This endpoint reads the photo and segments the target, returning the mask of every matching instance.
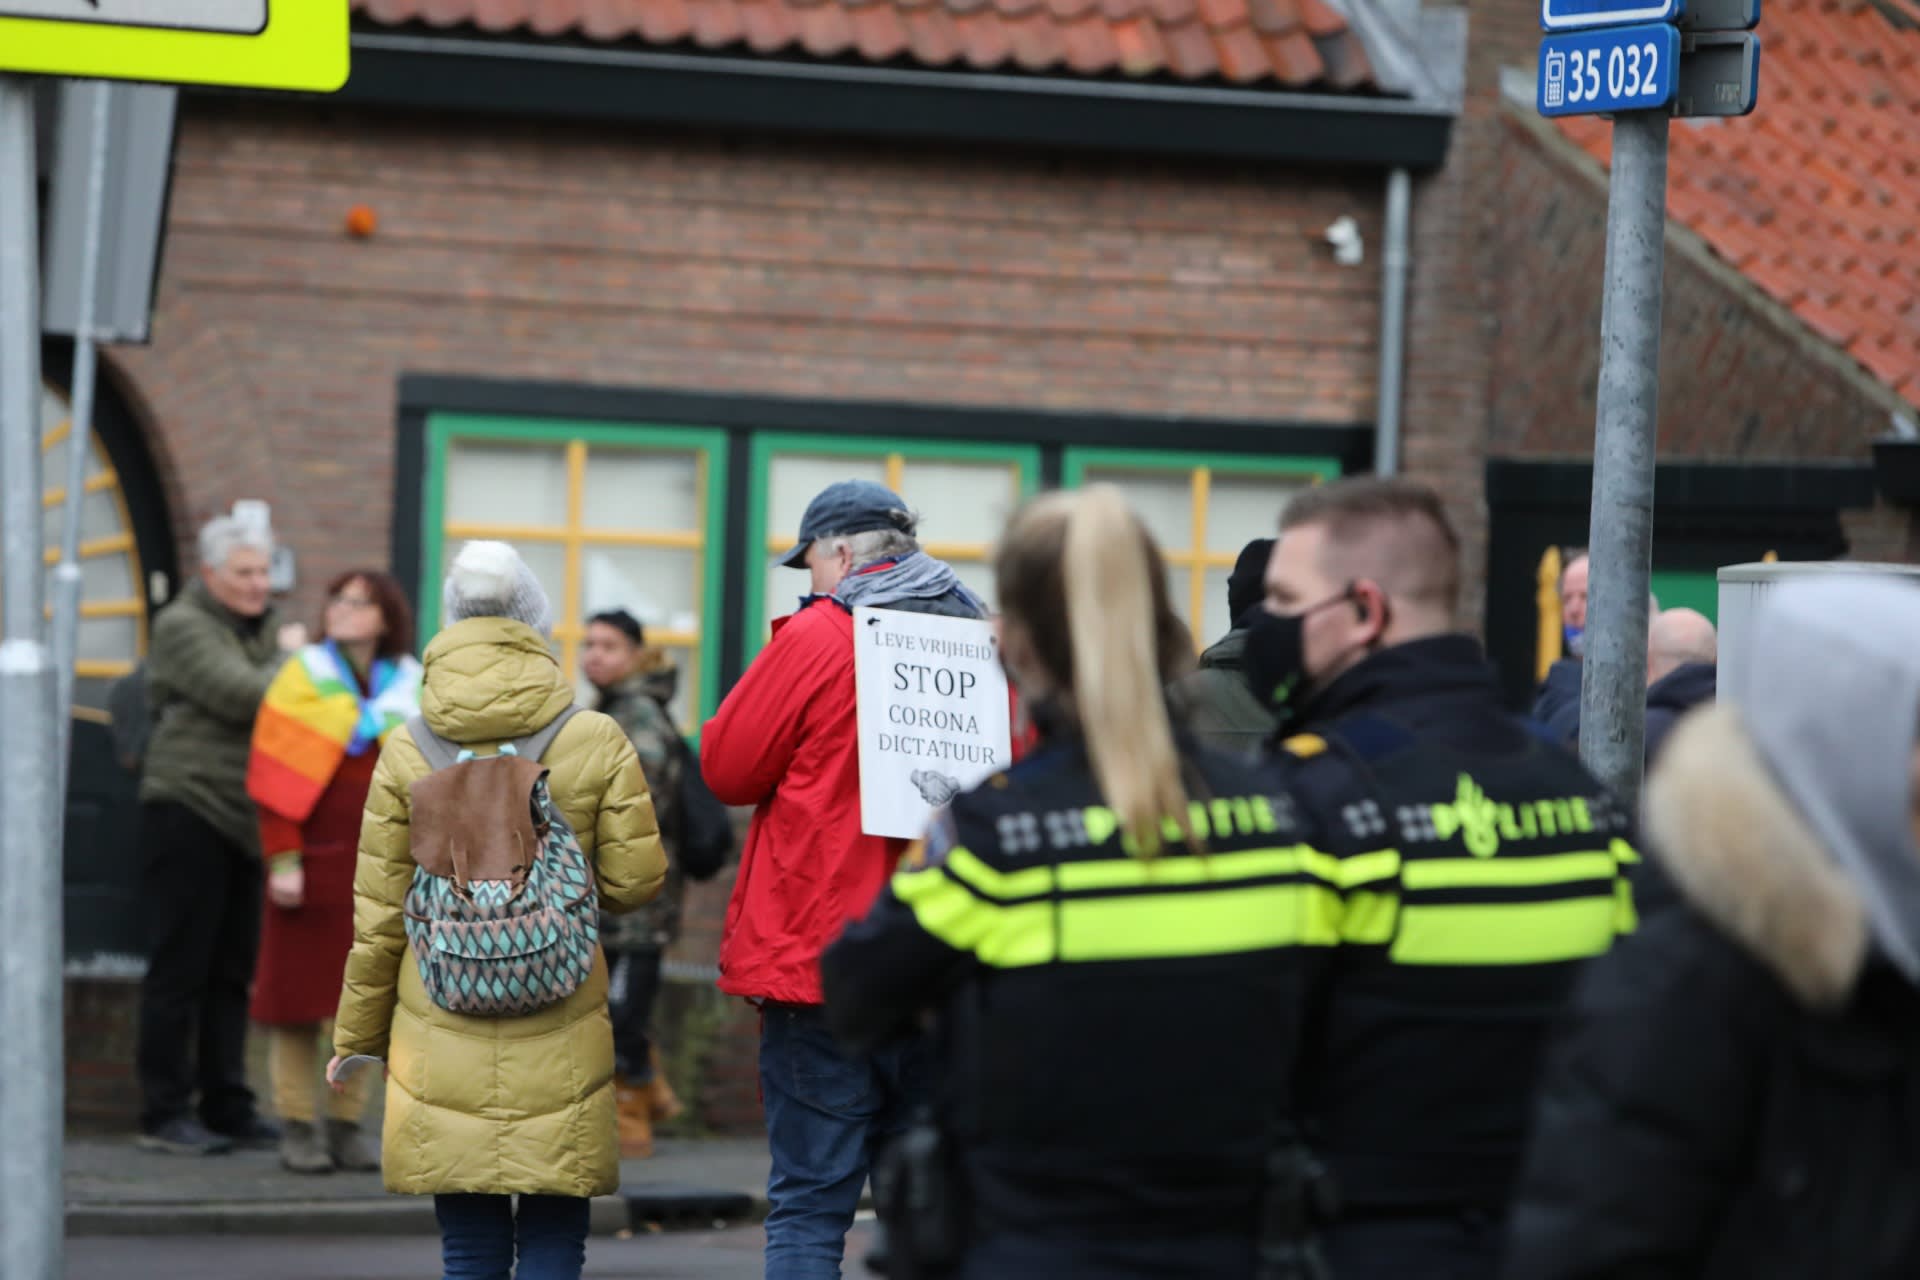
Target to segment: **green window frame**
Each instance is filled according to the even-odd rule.
[[[422,550],[419,629],[423,643],[440,628],[440,583],[448,541],[484,537],[558,544],[564,550],[566,569],[561,584],[542,582],[551,595],[562,669],[570,680],[578,680],[577,653],[585,621],[582,615],[582,553],[591,546],[692,550],[696,558],[698,625],[695,635],[670,630],[660,635],[661,643],[691,651],[697,664],[683,728],[697,728],[718,706],[721,669],[724,587],[727,560],[726,499],[728,476],[728,436],[726,430],[653,423],[619,423],[433,412],[426,422],[425,485],[420,515]],[[458,524],[447,521],[448,466],[451,452],[462,441],[563,450],[567,472],[566,519],[562,525],[528,525],[514,522]],[[593,448],[630,453],[691,454],[695,457],[697,514],[694,529],[668,530],[591,528],[584,522],[585,474]]]
[[[1717,570],[1657,569],[1651,571],[1650,587],[1662,610],[1680,607],[1695,609],[1717,624],[1718,588]]]
[[[764,647],[772,619],[766,588],[767,570],[772,558],[790,549],[794,530],[770,529],[771,470],[777,457],[785,455],[880,460],[886,463],[886,482],[897,492],[902,492],[902,478],[916,461],[964,463],[999,462],[1011,467],[1018,479],[1020,499],[1032,496],[1040,488],[1041,452],[1040,446],[1006,445],[980,441],[836,436],[776,431],[755,432],[751,442],[746,542],[748,571],[746,577],[744,658],[747,663]],[[930,555],[943,558],[983,556],[991,548],[976,542],[957,543],[941,539],[936,526],[923,544]],[[805,593],[805,578],[795,570],[796,598]]]

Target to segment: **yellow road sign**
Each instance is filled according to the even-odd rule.
[[[0,0],[0,71],[185,84],[202,84],[331,92],[346,83],[349,65],[349,0]]]

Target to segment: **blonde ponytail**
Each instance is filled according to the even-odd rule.
[[[1148,855],[1161,849],[1163,828],[1170,822],[1190,848],[1198,848],[1163,690],[1162,614],[1166,608],[1164,570],[1157,551],[1116,487],[1096,484],[1081,491],[1067,519],[1061,569],[1072,658],[1072,693],[1097,781],[1109,808],[1119,817],[1128,850]]]

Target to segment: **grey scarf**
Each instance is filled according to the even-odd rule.
[[[901,558],[888,569],[873,572],[849,574],[834,591],[834,598],[847,608],[895,606],[908,601],[924,602],[955,594],[974,611],[974,616],[985,618],[988,612],[986,604],[964,584],[950,566],[921,552],[916,552]]]

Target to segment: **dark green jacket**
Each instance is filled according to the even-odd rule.
[[[155,617],[147,662],[148,698],[154,726],[147,745],[140,796],[143,803],[168,802],[184,805],[244,850],[259,856],[256,810],[245,788],[253,723],[265,692],[284,659],[277,642],[279,618],[271,609],[258,620],[242,619],[218,603],[200,580],[195,580]]]
[[[678,935],[684,892],[684,878],[678,859],[680,769],[685,758],[680,749],[684,742],[667,709],[677,690],[679,671],[669,666],[649,672],[637,673],[601,693],[598,709],[619,723],[636,750],[651,793],[667,855],[667,878],[660,892],[644,909],[619,916],[603,915],[602,938],[604,946],[616,950],[666,946]]]
[[[1201,655],[1199,669],[1175,681],[1173,689],[1175,707],[1185,714],[1187,726],[1202,741],[1219,748],[1243,753],[1260,751],[1278,728],[1277,718],[1261,706],[1245,683],[1243,660],[1247,632],[1235,629]]]

